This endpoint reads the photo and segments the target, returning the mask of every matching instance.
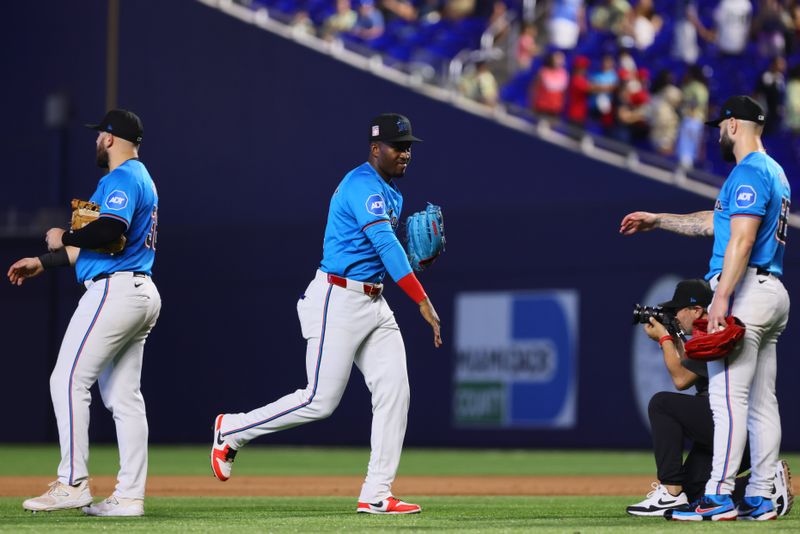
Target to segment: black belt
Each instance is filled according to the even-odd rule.
[[[95,282],[109,278],[116,273],[102,273],[90,279]],[[133,277],[146,277],[149,275],[145,272],[133,272]]]
[[[756,274],[762,276],[775,276],[774,274],[767,269],[759,267],[756,267]]]

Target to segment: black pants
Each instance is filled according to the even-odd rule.
[[[671,392],[659,392],[651,398],[648,409],[653,439],[658,478],[662,485],[681,485],[690,502],[699,499],[705,492],[705,485],[710,476],[712,466],[714,425],[708,397],[689,395]],[[749,475],[737,477],[733,498],[737,503],[743,496]],[[739,473],[749,470],[750,466],[749,443],[745,448]],[[685,461],[683,461],[684,440],[692,440],[692,446]]]

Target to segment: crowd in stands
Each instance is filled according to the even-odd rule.
[[[685,167],[700,166],[712,171],[725,172],[715,148],[717,134],[702,127],[707,114],[728,96],[739,93],[751,94],[762,102],[768,114],[765,134],[768,148],[773,145],[800,168],[795,142],[800,143],[800,0],[539,0],[533,13],[526,12],[522,0],[236,0],[257,7],[261,5],[291,14],[295,30],[329,40],[340,39],[365,45],[398,62],[428,62],[444,73],[448,62],[463,49],[481,49],[481,35],[490,27],[494,46],[505,55],[484,58],[466,64],[460,79],[453,86],[466,97],[490,106],[502,105],[528,109],[554,123],[566,122],[673,159]]]

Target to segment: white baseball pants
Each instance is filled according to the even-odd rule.
[[[306,354],[307,386],[249,413],[227,414],[223,420],[222,434],[237,449],[259,436],[283,430],[330,416],[338,405],[348,382],[353,363],[359,368],[371,393],[373,416],[371,434],[371,453],[366,478],[361,491],[359,501],[375,503],[388,497],[398,468],[406,427],[410,395],[404,344],[392,311],[382,296],[371,297],[361,292],[328,283],[326,273],[319,271],[297,305],[303,335],[307,342]]]
[[[786,326],[790,306],[788,293],[779,279],[773,276],[757,275],[755,268],[749,267],[736,289],[731,312],[746,325],[746,333],[738,348],[728,357],[708,363],[710,402],[714,419],[714,450],[711,476],[706,486],[706,494],[731,494],[749,431],[751,459],[751,475],[746,491],[747,496],[770,497],[774,474],[774,467],[778,459],[781,437],[781,426],[775,385],[777,368],[776,346],[778,338]]]
[[[98,379],[102,400],[114,417],[120,456],[120,469],[114,496],[129,498],[144,498],[147,467],[148,429],[144,402],[140,389],[140,381],[144,347],[147,336],[156,323],[161,308],[161,299],[156,287],[149,277],[135,277],[129,272],[119,272],[104,280],[86,283],[87,289],[71,319],[61,345],[57,362],[50,378],[51,395],[58,425],[61,454],[58,477],[63,484],[74,485],[89,477],[87,463],[89,452],[88,434],[91,396],[90,388]]]

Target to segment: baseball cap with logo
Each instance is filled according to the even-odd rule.
[[[720,116],[716,119],[705,122],[706,125],[716,127],[723,121],[730,118],[734,118],[751,121],[761,125],[765,124],[765,112],[759,103],[751,97],[744,95],[733,96],[726,100],[720,110]]]
[[[396,142],[406,142],[410,141],[419,142],[423,140],[412,135],[411,123],[408,118],[402,115],[393,113],[386,113],[373,118],[370,125],[370,134],[369,141]]]
[[[713,299],[713,292],[707,282],[701,279],[693,279],[680,281],[676,287],[672,300],[659,304],[662,307],[676,310],[692,306],[708,307]]]
[[[121,109],[114,109],[107,112],[102,121],[98,124],[85,124],[86,127],[94,130],[108,133],[136,144],[141,144],[143,133],[143,126],[141,120],[135,113]]]

